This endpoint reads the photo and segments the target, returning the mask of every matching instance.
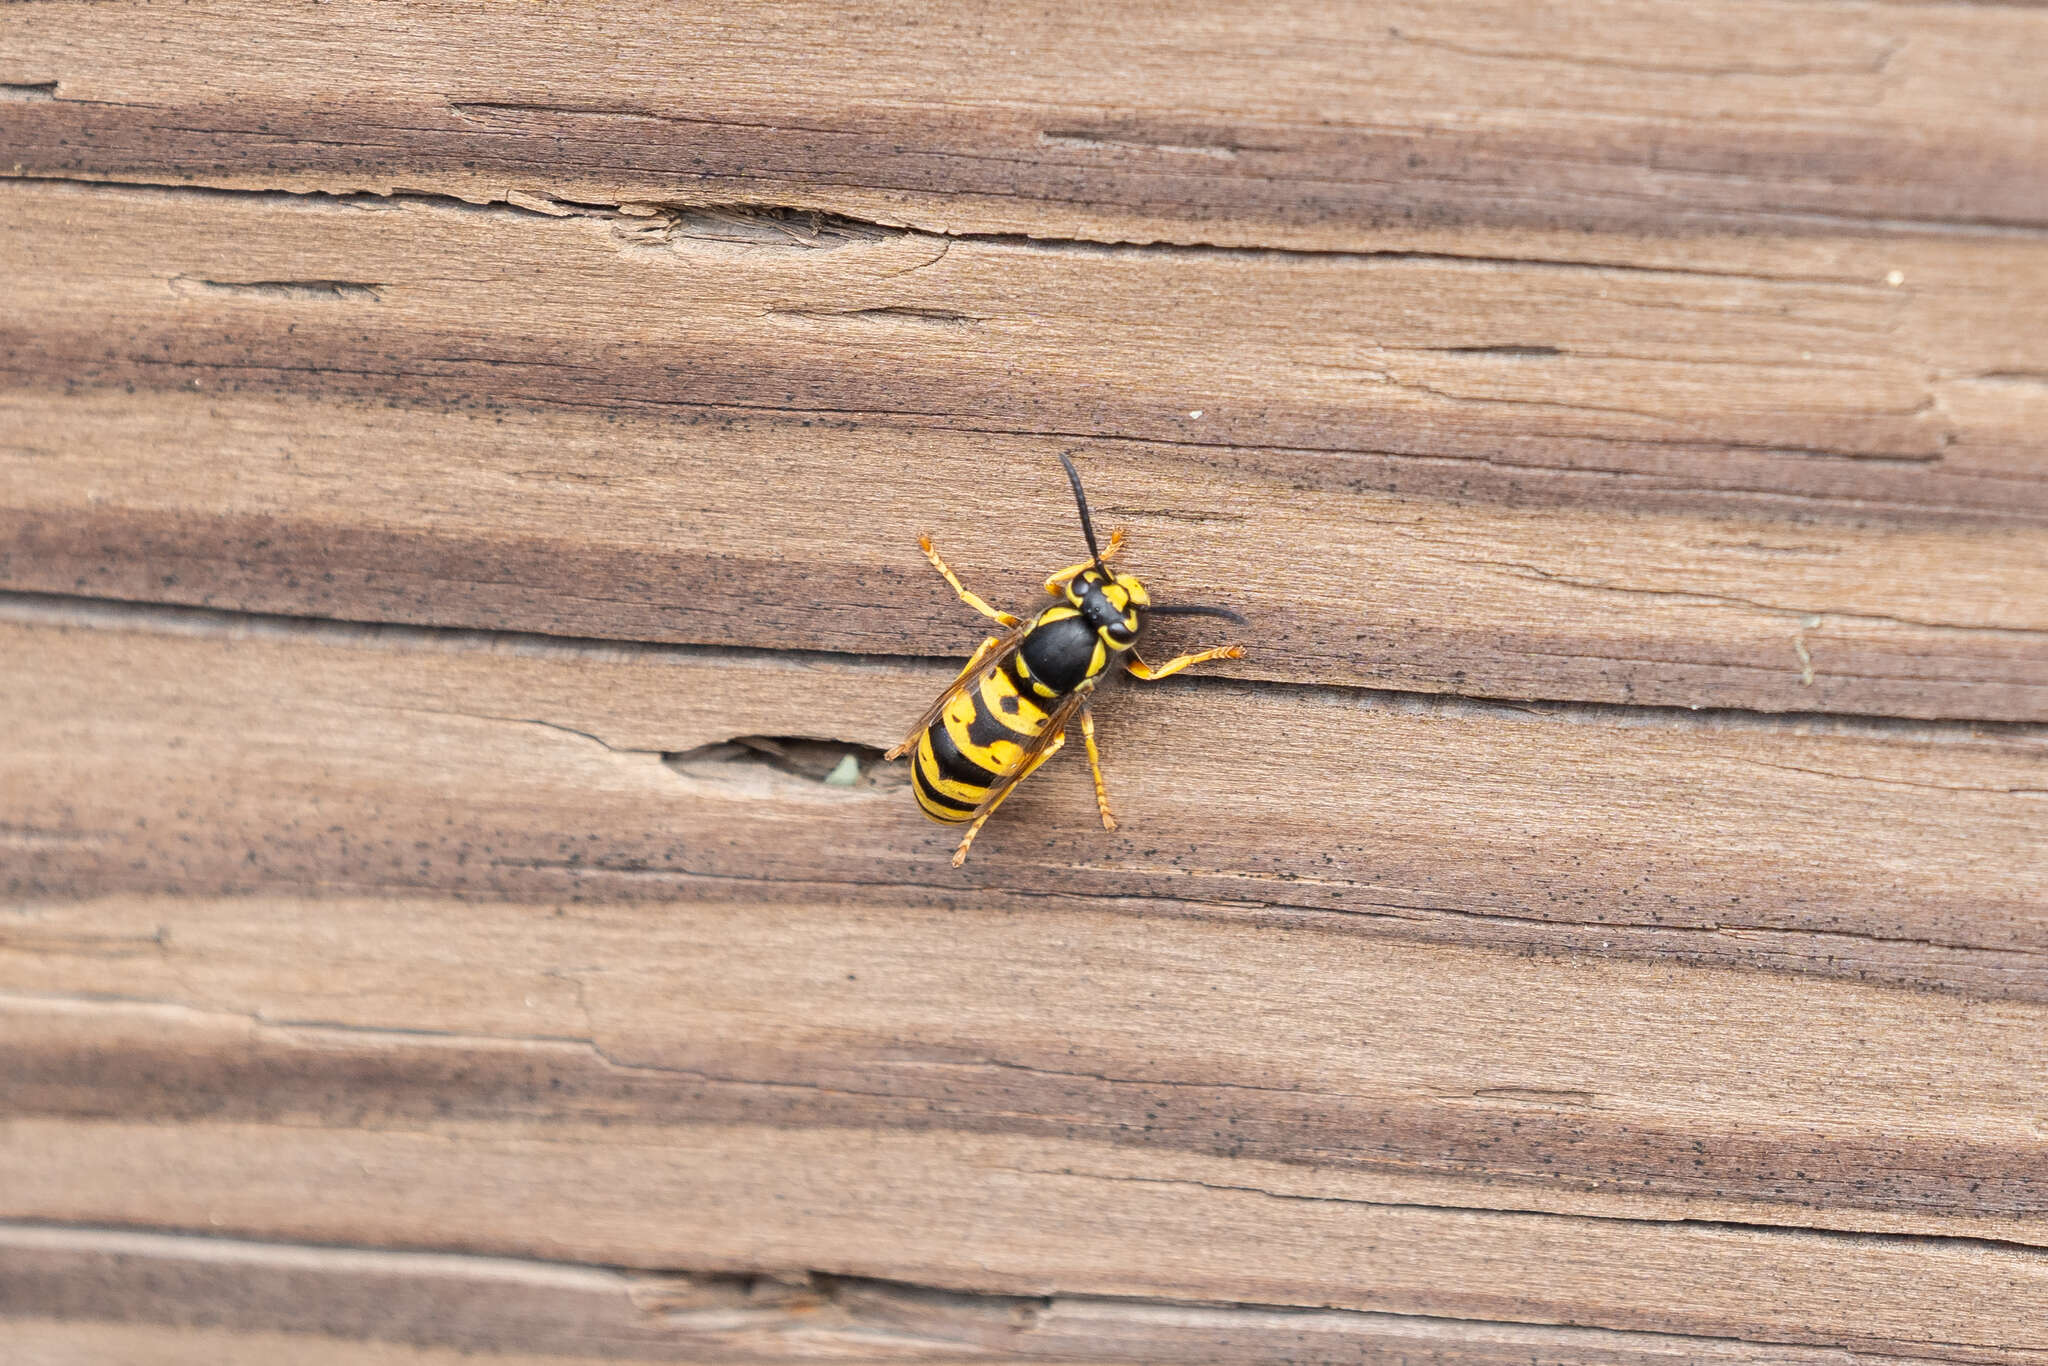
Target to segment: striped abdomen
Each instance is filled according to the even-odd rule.
[[[1107,665],[1097,634],[1070,606],[1060,605],[1041,613],[1016,649],[975,685],[956,695],[918,743],[913,759],[913,784],[920,807],[934,820],[955,823],[970,820],[992,787],[1018,767],[1026,747],[1043,733],[1063,697],[1092,685]]]

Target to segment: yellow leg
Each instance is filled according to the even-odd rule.
[[[1126,666],[1132,675],[1142,680],[1150,681],[1164,678],[1195,664],[1218,659],[1243,658],[1244,650],[1234,644],[1181,655],[1156,668],[1148,665],[1132,651],[1126,655]]]
[[[1068,582],[1074,577],[1093,565],[1095,561],[1091,560],[1063,568],[1047,579],[1044,586],[1049,595],[1059,595],[1063,593]],[[1120,528],[1112,531],[1108,548],[1102,556],[1105,565],[1118,554],[1125,540],[1125,532]]]
[[[1111,810],[1101,769],[1091,709],[1087,703],[1083,703],[1079,713],[1081,731],[1091,770],[1097,802],[1103,825],[1106,830],[1116,830],[1117,824]]]
[[[1020,623],[1020,619],[1010,614],[995,609],[984,600],[966,588],[951,569],[936,551],[929,536],[920,536],[919,544],[929,561],[956,593],[961,601],[978,612],[995,620],[1007,627],[1014,627]]]
[[[1062,732],[1017,779],[1000,794],[987,810],[975,817],[965,832],[951,862],[954,867],[961,867],[979,831],[1000,805],[1038,767],[1053,757],[1064,745],[1066,737]]]

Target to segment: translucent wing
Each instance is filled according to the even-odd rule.
[[[1025,621],[1001,636],[991,638],[977,653],[958,677],[943,691],[902,742],[885,754],[885,759],[893,760],[912,750],[929,728],[944,712],[951,701],[968,688],[976,686],[1006,660],[1017,649],[1032,624]]]
[[[1016,764],[998,780],[976,810],[972,819],[977,828],[988,817],[1007,795],[1031,773],[1059,740],[1086,697],[1086,693],[1076,692],[1063,698],[1049,718],[1046,727],[1024,747]]]

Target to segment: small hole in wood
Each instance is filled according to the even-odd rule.
[[[765,770],[848,791],[901,785],[908,770],[885,764],[882,749],[850,742],[804,737],[772,736],[739,736],[731,740],[662,755],[663,765],[684,776],[714,776],[750,770]]]

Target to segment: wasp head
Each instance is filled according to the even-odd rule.
[[[1151,605],[1149,595],[1137,578],[1127,574],[1110,575],[1106,570],[1090,567],[1068,581],[1064,596],[1111,650],[1127,650],[1135,644],[1141,628],[1141,612]]]

